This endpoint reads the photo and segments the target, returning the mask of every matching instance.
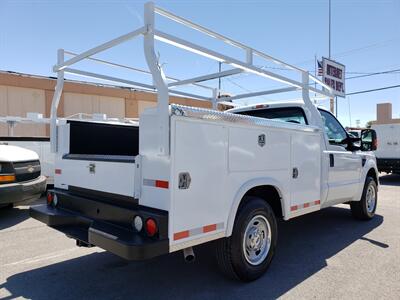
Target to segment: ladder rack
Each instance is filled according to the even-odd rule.
[[[57,64],[52,68],[57,74],[57,82],[51,108],[51,147],[54,153],[57,149],[57,108],[59,104],[63,87],[65,73],[94,78],[107,81],[116,82],[157,92],[158,125],[160,130],[159,141],[159,155],[169,155],[169,98],[170,94],[212,102],[214,109],[217,103],[227,101],[286,92],[301,91],[303,100],[308,108],[313,112],[313,105],[309,97],[309,91],[324,97],[333,97],[332,89],[320,80],[306,71],[234,40],[156,6],[151,2],[147,2],[144,6],[144,23],[142,27],[78,54],[62,49],[58,49],[58,57]],[[183,79],[167,77],[158,62],[155,50],[155,40],[166,43],[173,46],[225,64],[231,66],[229,70]],[[218,99],[218,89],[202,84],[210,80],[236,75],[242,73],[249,73],[285,84],[284,88],[253,92],[248,92]],[[186,27],[197,31],[231,46],[237,47],[243,51],[244,59],[237,59],[227,55],[170,34],[156,28],[155,15],[161,16]],[[145,57],[149,70],[144,70],[95,58],[93,56],[99,53],[140,36],[143,36]],[[122,68],[152,76],[153,85],[72,68],[71,66],[85,59],[87,59],[100,63]],[[255,65],[252,60],[257,57],[289,70],[293,70],[301,76],[301,82],[272,71],[268,71]],[[197,94],[176,90],[177,87],[182,87],[192,85],[203,89],[206,94]],[[64,55],[71,55],[71,59],[65,60]],[[315,83],[319,88],[310,85],[310,81]]]

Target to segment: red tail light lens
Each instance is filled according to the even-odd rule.
[[[52,205],[54,197],[54,195],[52,193],[48,192],[47,195],[47,203],[48,205]]]
[[[148,236],[152,237],[156,234],[158,230],[156,221],[154,219],[150,218],[146,220],[145,226],[146,232]]]

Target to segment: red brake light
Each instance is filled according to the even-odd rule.
[[[47,204],[50,205],[52,204],[54,198],[52,193],[48,192],[47,195]]]
[[[157,232],[158,231],[157,224],[154,219],[150,218],[146,220],[145,226],[147,235],[151,237],[155,235]]]

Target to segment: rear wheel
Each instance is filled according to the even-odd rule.
[[[231,278],[235,278],[244,281],[251,281],[256,279],[263,275],[271,263],[274,254],[277,241],[277,226],[275,217],[272,208],[262,199],[255,197],[244,197],[244,204],[240,207],[236,217],[232,234],[230,237],[222,239],[217,242],[217,257],[218,263],[222,271]]]
[[[5,209],[11,209],[15,206],[11,203],[9,204],[2,204],[1,203],[0,208]]]
[[[361,200],[359,201],[355,201],[350,203],[351,209],[352,214],[355,218],[363,220],[369,220],[374,217],[377,205],[377,185],[375,181],[372,177],[367,177],[364,188]]]

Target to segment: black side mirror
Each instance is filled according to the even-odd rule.
[[[361,138],[360,138],[348,133],[347,138],[342,142],[346,142],[347,144],[347,145],[346,149],[349,151],[356,151],[361,149]]]
[[[361,132],[361,151],[375,151],[377,148],[377,138],[376,131],[372,129],[363,129]]]

